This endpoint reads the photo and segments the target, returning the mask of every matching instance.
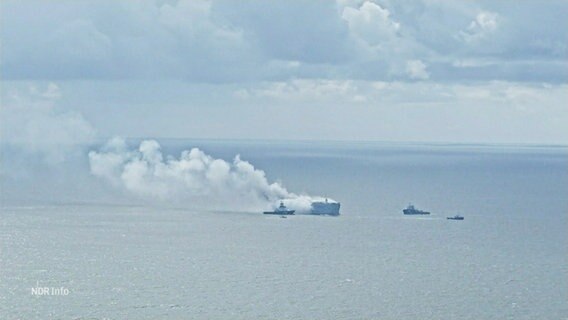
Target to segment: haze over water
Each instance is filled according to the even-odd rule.
[[[568,104],[567,0],[527,1],[340,0],[322,1],[126,0],[0,0],[0,320],[9,319],[421,319],[568,319]],[[339,217],[311,216],[313,202],[327,201],[315,208],[341,208]],[[410,204],[433,214],[425,216],[404,216],[401,211]],[[263,215],[279,208],[280,202],[297,215]],[[465,216],[463,221],[445,219],[457,215]]]
[[[329,196],[341,202],[341,217],[294,216],[283,219],[237,208],[179,202],[172,203],[137,198],[121,191],[90,175],[84,154],[65,163],[65,168],[34,163],[32,173],[9,176],[2,180],[2,202],[0,224],[0,313],[11,319],[79,318],[96,319],[212,318],[343,319],[562,319],[568,317],[568,257],[566,229],[568,220],[568,151],[565,147],[401,144],[349,142],[271,142],[160,140],[164,153],[178,155],[182,150],[197,146],[214,157],[230,161],[236,155],[265,171],[269,182],[279,181],[292,192]],[[37,285],[69,288],[67,296],[32,296],[30,290]],[[410,202],[433,214],[426,217],[403,217],[401,210]],[[4,167],[21,174],[16,161],[7,160]],[[456,213],[465,216],[465,221],[445,220]]]

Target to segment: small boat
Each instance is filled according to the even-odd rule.
[[[408,215],[429,215],[430,213],[431,212],[416,209],[413,204],[409,204],[406,209],[403,209],[403,214]]]
[[[464,217],[459,215],[456,215],[452,217],[447,217],[448,220],[464,220]]]
[[[293,215],[295,211],[296,210],[288,210],[286,206],[282,203],[284,202],[280,202],[280,204],[278,208],[277,208],[273,211],[266,211],[262,213],[264,214],[268,214],[285,215]]]

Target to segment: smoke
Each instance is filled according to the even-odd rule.
[[[13,90],[7,94],[7,98],[3,101],[0,111],[1,124],[0,129],[0,135],[2,139],[2,144],[7,145],[32,155],[38,155],[50,164],[57,164],[62,162],[80,150],[79,146],[87,144],[93,141],[96,135],[96,131],[83,117],[80,113],[70,110],[62,110],[56,106],[56,102],[63,96],[57,84],[50,83],[43,89],[31,85],[23,90]]]
[[[180,157],[164,156],[158,143],[153,140],[142,141],[137,149],[129,149],[124,140],[117,137],[108,142],[98,151],[88,152],[91,173],[109,182],[116,187],[147,200],[178,201],[191,205],[220,209],[255,210],[273,208],[281,201],[291,208],[303,213],[310,211],[312,201],[322,199],[304,195],[300,195],[290,192],[279,183],[269,183],[264,171],[257,169],[250,163],[241,159],[238,154],[231,162],[214,158],[197,148],[182,151]]]

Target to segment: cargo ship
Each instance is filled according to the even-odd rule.
[[[312,202],[311,207],[310,214],[317,215],[331,215],[335,216],[339,215],[340,206],[340,202],[330,201],[326,197],[324,201],[316,201]]]

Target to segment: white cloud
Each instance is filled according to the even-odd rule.
[[[216,23],[212,20],[211,13],[212,2],[207,0],[181,0],[172,5],[166,3],[159,8],[158,22],[170,31],[182,37],[181,41],[195,42],[195,40],[204,41],[215,47],[228,47],[240,44],[243,40],[243,31]]]
[[[354,81],[346,80],[307,79],[306,79],[295,79],[295,80],[276,82],[269,82],[253,88],[236,90],[234,94],[238,97],[243,99],[258,98],[262,99],[266,98],[283,101],[332,101],[361,102],[365,101],[364,97],[358,94],[358,88],[354,85]]]
[[[29,90],[30,94],[33,96],[44,98],[49,100],[54,101],[61,98],[62,94],[60,89],[58,85],[52,82],[48,83],[46,88],[43,92],[34,85],[30,85]]]
[[[406,62],[406,71],[408,75],[411,79],[416,79],[423,80],[428,79],[430,75],[429,74],[426,69],[427,66],[420,60],[411,60]]]
[[[269,100],[273,103],[291,102],[295,105],[310,105],[314,103],[325,103],[328,107],[336,106],[349,108],[353,102],[357,102],[383,108],[387,106],[395,110],[401,105],[409,103],[427,105],[431,103],[450,103],[454,105],[486,104],[501,108],[506,108],[518,105],[532,105],[532,109],[537,110],[546,106],[558,111],[562,104],[563,99],[568,100],[567,85],[531,84],[496,81],[484,83],[461,84],[457,83],[447,84],[437,82],[423,81],[410,82],[402,81],[364,81],[342,80],[304,79],[295,79],[290,81],[268,82],[234,90],[234,96],[252,103]],[[409,68],[408,73],[409,77],[420,80],[429,79],[425,64],[419,60],[408,61]]]
[[[341,18],[346,21],[349,28],[350,36],[356,40],[359,55],[358,59],[361,63],[359,73],[375,75],[375,79],[429,79],[429,74],[426,70],[424,60],[437,56],[434,52],[420,43],[406,27],[407,32],[403,32],[403,26],[395,17],[386,5],[381,5],[371,1],[366,1],[361,4],[340,2],[338,6],[343,7]],[[379,73],[382,77],[376,77]]]
[[[358,8],[354,8],[348,6],[344,8],[341,16],[348,24],[350,31],[358,38],[364,41],[371,46],[383,45],[394,40],[398,35],[397,33],[401,25],[391,19],[389,10],[386,9],[375,3],[370,1],[366,1]]]
[[[559,85],[500,81],[467,83],[424,81],[337,81],[318,89],[318,80],[303,79],[247,87],[248,96],[245,102],[247,107],[238,108],[233,115],[243,112],[252,120],[240,125],[232,125],[231,132],[239,132],[244,136],[252,138],[261,133],[264,138],[293,139],[321,139],[419,141],[544,143],[567,143],[568,132],[564,123],[568,123],[568,110],[565,106],[568,99],[568,85]],[[287,128],[293,126],[294,130],[278,130],[272,126],[275,118]],[[317,122],[317,130],[312,129]],[[409,129],[400,130],[401,126]]]
[[[498,27],[498,19],[499,15],[496,13],[484,11],[478,13],[474,20],[470,23],[466,30],[460,32],[462,39],[467,42],[475,42],[483,39],[487,37],[496,31]]]
[[[493,60],[483,59],[460,59],[452,61],[452,66],[460,68],[461,68],[484,67],[493,65],[497,62]]]

